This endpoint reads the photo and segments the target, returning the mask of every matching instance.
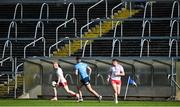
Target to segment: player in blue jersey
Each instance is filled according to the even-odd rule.
[[[92,89],[90,82],[90,77],[92,70],[86,63],[81,62],[81,58],[79,57],[76,58],[77,64],[75,66],[75,73],[78,77],[78,73],[80,75],[80,79],[81,83],[80,86],[78,86],[79,93],[80,97],[80,101],[83,101],[81,89],[84,85],[85,86],[87,90],[99,99],[100,102],[102,98],[102,96],[98,94],[95,90]]]

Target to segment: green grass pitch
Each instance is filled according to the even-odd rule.
[[[44,100],[18,100],[6,99],[8,100],[4,99],[1,99],[0,102],[0,107],[3,106],[122,106],[120,107],[125,106],[139,106],[137,107],[142,106],[180,106],[180,102],[174,101],[161,101],[163,102],[159,101],[120,101],[118,102],[120,103],[116,104],[112,101],[101,101],[100,103],[97,101],[91,100],[87,100],[83,102],[81,102],[79,103],[74,100],[60,100],[56,101]]]

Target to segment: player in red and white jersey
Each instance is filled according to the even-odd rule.
[[[120,77],[125,76],[125,74],[123,66],[119,64],[117,60],[115,59],[112,60],[112,65],[108,73],[108,76],[107,81],[110,82],[113,88],[114,94],[114,99],[115,103],[118,103],[118,95],[120,95],[121,87],[121,82],[122,84],[121,79],[122,78]]]
[[[53,65],[54,68],[56,73],[57,79],[56,83],[54,80],[52,83],[53,88],[54,92],[54,98],[50,99],[53,100],[57,100],[57,89],[55,88],[59,87],[63,87],[67,93],[68,93],[73,96],[77,97],[77,98],[79,102],[79,94],[76,93],[70,90],[69,90],[68,86],[67,81],[64,76],[63,73],[63,72],[58,63],[56,61]]]

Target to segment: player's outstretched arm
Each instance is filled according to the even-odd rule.
[[[75,74],[77,77],[78,73],[78,70],[75,70]]]
[[[124,70],[122,71],[120,71],[120,75],[123,76],[125,76],[125,74]]]
[[[91,75],[92,71],[91,67],[88,66],[87,68],[89,72],[89,75]]]

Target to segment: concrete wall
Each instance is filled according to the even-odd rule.
[[[179,84],[180,86],[180,61],[179,61],[177,62],[176,63],[176,80],[177,84]],[[176,89],[176,100],[180,100],[180,90],[177,86]]]
[[[137,97],[141,98],[142,97],[151,98],[158,97],[167,98],[171,96],[172,94],[172,89],[170,86],[170,82],[167,77],[167,75],[171,73],[169,66],[166,66],[162,64],[160,64],[151,60],[144,60],[142,61],[150,64],[153,65],[154,70],[153,73],[151,67],[133,60],[121,60],[121,61],[134,65],[135,69],[135,71],[133,71],[132,67],[124,63],[121,63],[125,69],[126,75],[126,76],[121,78],[123,82],[122,87],[121,96],[124,96],[127,82],[128,76],[130,76],[134,78],[138,85],[138,87],[130,86],[129,89],[127,96],[130,97]],[[51,82],[53,79],[53,72],[52,63],[48,63],[55,61],[52,59],[44,59],[49,61],[42,61],[36,59],[31,61],[38,63],[43,66],[41,70],[36,64],[28,63],[30,62],[25,62],[25,66],[24,70],[25,74],[25,84],[26,92],[30,94],[30,98],[36,98],[38,94],[39,95],[48,96],[53,96],[53,92],[51,84]],[[106,59],[100,60],[103,62],[100,62],[96,60],[90,59],[92,60],[83,60],[90,65],[93,70],[93,73],[91,77],[91,83],[95,90],[104,96],[108,96],[111,97],[112,95],[112,89],[111,85],[107,85],[106,82],[107,72],[109,69],[111,62],[111,60],[104,60]],[[59,60],[60,65],[61,65],[64,72],[64,75],[67,76],[67,79],[70,89],[76,92],[77,92],[77,88],[76,87],[78,82],[77,78],[74,74],[73,68],[75,63],[75,60],[65,60],[67,59],[63,60],[65,61]],[[69,96],[62,88],[58,88],[58,95],[61,96]],[[86,96],[91,96],[90,92],[88,94],[84,87],[83,90],[83,95]],[[170,61],[163,60],[161,61],[166,62],[170,64]],[[103,77],[101,78],[96,76],[99,74]],[[38,88],[35,86],[37,84]],[[152,73],[154,74],[152,77]],[[40,75],[40,77],[38,76],[36,75]]]
[[[41,89],[42,83],[42,70],[40,66],[38,65],[37,65],[39,61],[40,60],[32,60],[34,61],[30,62],[25,61],[24,64],[24,72],[25,70],[24,75],[24,94],[28,94],[30,98],[37,98],[38,95],[42,95],[42,89],[41,91],[42,87]]]

